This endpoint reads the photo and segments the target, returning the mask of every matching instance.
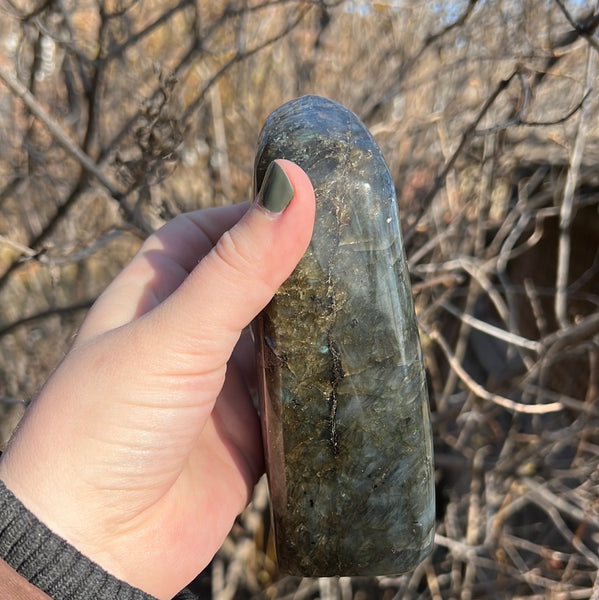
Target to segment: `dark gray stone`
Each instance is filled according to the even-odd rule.
[[[315,96],[305,96],[283,105],[267,118],[259,140],[255,166],[255,186],[258,190],[270,161],[280,157],[292,160],[305,170],[315,188],[317,211],[313,237],[304,258],[254,324],[259,348],[261,414],[278,562],[282,571],[305,576],[381,575],[404,572],[416,566],[431,551],[434,529],[434,492],[431,426],[424,370],[392,179],[374,139],[355,115],[337,103]]]

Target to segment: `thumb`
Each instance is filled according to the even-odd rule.
[[[238,223],[223,234],[211,251],[205,256],[176,291],[154,311],[146,316],[158,319],[163,333],[163,348],[172,351],[174,360],[181,361],[181,354],[202,359],[202,370],[219,369],[226,364],[242,331],[269,302],[278,288],[292,272],[307,248],[312,234],[315,210],[314,192],[306,174],[294,162],[278,160],[270,165],[256,200]]]

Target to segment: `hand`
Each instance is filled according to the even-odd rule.
[[[294,191],[287,209],[273,214],[257,203],[203,210],[179,216],[146,241],[139,252],[92,307],[71,349],[28,410],[0,463],[0,479],[41,521],[113,575],[161,599],[171,598],[208,564],[249,499],[254,484],[264,469],[259,423],[250,395],[253,350],[240,333],[268,302],[299,261],[310,240],[314,217],[314,196],[308,177],[293,163],[278,160]]]

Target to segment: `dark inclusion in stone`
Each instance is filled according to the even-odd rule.
[[[277,555],[281,571],[306,576],[380,575],[404,572],[416,566],[431,550],[434,531],[434,494],[431,426],[424,370],[393,184],[382,154],[367,129],[354,114],[335,102],[316,96],[305,96],[283,105],[269,116],[260,135],[255,165],[255,188],[259,189],[269,163],[276,158],[288,158],[302,167],[311,179],[316,195],[316,221],[311,243],[300,263],[255,323],[261,379],[261,414]]]

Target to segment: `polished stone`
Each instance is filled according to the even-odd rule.
[[[261,414],[277,555],[281,571],[302,576],[379,575],[401,573],[413,568],[431,551],[434,529],[434,492],[431,426],[425,376],[392,178],[376,143],[359,118],[339,104],[317,96],[305,96],[285,104],[269,116],[260,135],[255,166],[255,188],[259,189],[269,163],[278,157],[293,160],[306,171],[314,186],[317,206],[314,234],[304,258],[254,324],[259,348]]]

